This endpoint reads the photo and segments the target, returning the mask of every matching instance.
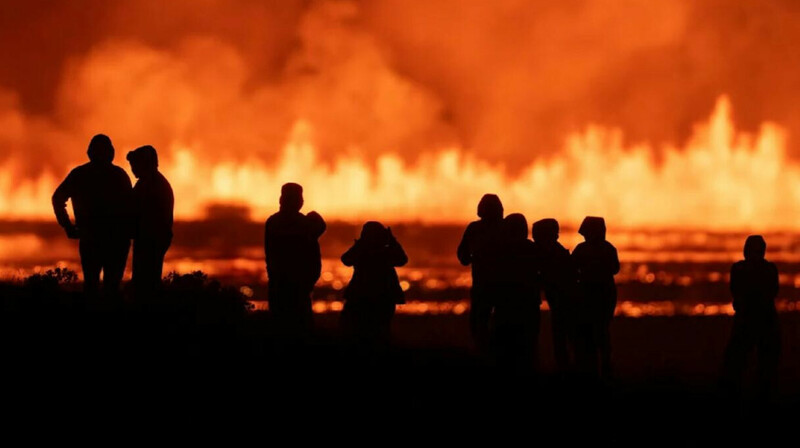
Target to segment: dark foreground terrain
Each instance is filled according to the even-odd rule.
[[[403,437],[426,441],[486,437],[502,439],[514,434],[515,444],[609,441],[655,446],[707,442],[715,444],[786,440],[792,446],[800,410],[800,314],[782,314],[784,344],[778,391],[770,404],[756,400],[751,377],[741,398],[730,397],[718,387],[719,369],[731,322],[729,317],[618,318],[613,324],[615,379],[604,384],[554,374],[547,313],[543,314],[540,375],[518,375],[497,368],[490,357],[477,354],[469,344],[466,316],[396,316],[393,329],[394,345],[390,350],[366,355],[342,342],[337,324],[338,314],[317,315],[314,334],[303,340],[281,338],[267,312],[250,312],[244,297],[200,276],[175,276],[168,282],[166,296],[154,304],[138,304],[127,301],[87,300],[82,294],[49,279],[0,286],[2,301],[2,425],[8,430],[22,430],[32,439],[53,434],[156,434],[166,430],[196,437],[210,431],[265,440],[287,433],[297,442],[318,438],[355,441],[363,438],[377,445]]]

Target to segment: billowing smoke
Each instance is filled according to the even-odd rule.
[[[142,39],[126,35],[97,40],[86,52],[66,58],[50,111],[41,115],[28,114],[11,91],[4,94],[3,115],[10,124],[1,131],[3,155],[29,153],[37,155],[34,161],[22,156],[19,161],[31,175],[45,163],[60,171],[67,161],[78,160],[87,139],[97,132],[107,132],[121,149],[148,143],[167,150],[175,144],[189,145],[208,159],[240,160],[249,157],[270,161],[279,153],[295,121],[302,118],[315,128],[315,142],[326,159],[346,153],[366,155],[390,152],[409,154],[453,142],[454,133],[442,119],[444,107],[432,91],[394,70],[381,43],[364,30],[357,5],[349,2],[320,2],[307,7],[297,21],[278,67],[261,67],[257,46],[238,45],[224,34],[189,32],[179,33],[166,45],[148,44],[147,19],[132,17],[135,23],[143,23]],[[268,33],[258,32],[259,22],[245,21],[241,25],[255,27],[253,38],[269,39]],[[213,12],[224,15],[224,7],[218,4]],[[162,12],[177,16],[173,6]]]
[[[647,142],[659,164],[666,147],[684,147],[724,93],[733,105],[737,127],[755,133],[764,120],[776,123],[788,131],[788,152],[791,157],[794,137],[800,133],[800,114],[793,100],[800,69],[800,54],[792,46],[800,37],[800,5],[790,0],[573,0],[557,2],[543,0],[339,1],[174,0],[54,2],[10,1],[0,18],[0,119],[0,190],[16,184],[11,175],[31,180],[31,198],[50,185],[41,176],[62,177],[69,165],[81,162],[90,136],[98,132],[108,133],[121,153],[144,143],[158,147],[167,164],[188,148],[198,163],[255,163],[262,167],[280,163],[287,140],[301,121],[322,162],[334,166],[343,156],[377,164],[388,153],[410,167],[424,164],[430,154],[451,148],[515,176],[531,164],[565,157],[571,136],[580,135],[592,124],[624,131],[625,145]]]

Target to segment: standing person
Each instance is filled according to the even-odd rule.
[[[477,212],[479,220],[471,222],[467,227],[457,250],[457,255],[461,264],[465,266],[472,265],[472,279],[470,313],[470,328],[473,339],[480,349],[484,349],[488,346],[489,326],[495,301],[501,289],[502,271],[501,262],[502,258],[501,247],[502,239],[503,207],[499,197],[493,194],[485,194],[478,204]]]
[[[586,239],[573,250],[572,258],[577,272],[580,291],[582,295],[579,313],[582,315],[581,330],[582,347],[581,349],[582,363],[588,372],[594,376],[598,374],[598,356],[599,358],[599,375],[604,378],[609,378],[611,374],[610,337],[609,329],[616,305],[617,293],[614,277],[621,269],[616,248],[606,240],[606,229],[604,219],[600,217],[586,217],[580,227],[578,232]]]
[[[516,212],[508,215],[503,221],[502,292],[497,298],[495,309],[495,343],[499,365],[505,369],[522,373],[534,371],[538,364],[538,341],[540,325],[540,309],[539,258],[534,243],[528,239],[528,225],[525,216]]]
[[[302,186],[294,182],[282,185],[279,211],[269,217],[265,224],[264,244],[266,267],[269,280],[268,287],[268,299],[270,312],[281,329],[293,333],[303,333],[310,329],[312,321],[312,307],[311,296],[314,286],[321,274],[321,259],[319,239],[326,229],[325,221],[317,212],[310,212],[307,216],[300,212],[304,203]]]
[[[138,179],[133,190],[134,231],[133,236],[133,268],[132,279],[136,300],[152,300],[160,291],[164,259],[172,240],[174,198],[173,191],[168,181],[158,170],[158,156],[154,147],[147,145],[138,148],[128,153],[127,158],[130,163],[133,174]]]
[[[90,140],[87,153],[90,161],[72,170],[62,183],[56,189],[52,197],[52,202],[57,221],[65,230],[69,239],[79,239],[79,250],[84,279],[84,289],[87,294],[93,296],[98,293],[101,270],[103,274],[103,288],[106,295],[111,296],[118,295],[130,247],[127,210],[129,210],[132,192],[130,179],[123,169],[113,164],[115,150],[109,137],[99,133]],[[71,222],[65,203],[71,198],[75,222]]]
[[[537,253],[540,257],[540,272],[542,288],[550,310],[550,314],[553,346],[557,369],[562,373],[568,372],[572,364],[570,353],[570,346],[574,346],[575,316],[574,309],[575,303],[577,282],[575,269],[569,251],[559,243],[559,224],[557,220],[550,218],[537,221],[532,227],[532,234]]]
[[[390,337],[390,324],[397,305],[404,303],[404,295],[395,268],[405,265],[408,261],[406,253],[389,228],[385,227],[380,222],[370,221],[363,225],[360,237],[341,257],[343,265],[354,268],[352,278],[344,292],[345,303],[341,318],[345,331],[360,346],[381,348],[388,345]]]
[[[780,329],[774,301],[778,293],[779,283],[777,266],[765,259],[766,243],[761,235],[751,235],[746,240],[744,247],[744,259],[733,264],[730,275],[730,287],[735,312],[733,329],[725,355],[726,372],[732,385],[738,389],[749,353],[754,347],[758,355],[758,370],[760,399],[769,399],[776,373],[780,354]]]

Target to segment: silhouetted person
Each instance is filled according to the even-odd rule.
[[[520,372],[530,371],[536,368],[538,353],[538,340],[540,324],[540,310],[539,259],[534,243],[528,239],[528,226],[526,218],[522,214],[514,213],[507,216],[503,221],[502,266],[502,293],[497,297],[495,309],[495,344],[499,363],[503,368]]]
[[[314,286],[321,274],[321,261],[319,239],[326,229],[326,224],[320,215],[311,211],[307,216],[300,212],[304,202],[302,187],[295,183],[288,183],[282,186],[279,211],[268,218],[265,225],[264,249],[268,276],[268,298],[270,311],[279,327],[290,332],[304,332],[310,329],[313,318],[311,296]]]
[[[780,329],[774,301],[778,293],[779,283],[777,266],[765,259],[766,243],[761,235],[752,235],[747,238],[744,248],[744,259],[733,264],[730,276],[730,288],[733,298],[733,305],[735,312],[733,329],[726,353],[726,370],[733,387],[738,388],[746,363],[749,352],[755,347],[758,357],[758,370],[761,398],[768,399],[771,391],[771,386],[775,378],[780,352]]]
[[[406,253],[393,235],[390,228],[386,228],[379,222],[371,221],[364,224],[360,237],[341,257],[342,264],[354,267],[353,275],[344,293],[345,303],[341,318],[345,332],[361,345],[381,347],[388,344],[390,335],[390,324],[395,312],[396,305],[404,303],[404,295],[395,268],[406,264],[408,260]]]
[[[599,374],[605,378],[611,375],[611,353],[609,329],[616,305],[617,293],[614,277],[621,269],[616,248],[606,240],[606,229],[604,219],[600,217],[586,217],[580,227],[578,232],[586,239],[574,249],[572,256],[577,273],[581,296],[581,303],[579,312],[581,345],[579,362],[593,375],[597,374],[598,356],[600,365]]]
[[[550,309],[550,314],[553,346],[556,364],[561,373],[569,371],[572,365],[570,353],[570,346],[574,351],[575,314],[574,309],[575,305],[577,282],[575,268],[572,260],[569,251],[558,242],[559,234],[559,223],[554,219],[549,218],[535,222],[532,227],[532,234],[539,259],[541,286]]]
[[[164,259],[172,240],[174,197],[172,189],[168,181],[158,170],[158,159],[156,149],[149,145],[140,147],[128,153],[127,158],[130,163],[133,174],[138,179],[133,190],[133,211],[134,215],[133,244],[133,265],[132,280],[135,294],[138,300],[152,300],[160,292]]]
[[[502,244],[503,207],[499,198],[493,194],[485,194],[478,204],[477,213],[480,219],[470,223],[467,227],[457,250],[457,257],[463,266],[472,265],[472,277],[470,317],[470,328],[472,336],[479,348],[484,349],[488,343],[489,325],[496,298],[501,293],[502,271],[501,261],[502,257],[501,242]]]
[[[131,182],[126,172],[121,168],[112,164],[114,157],[114,148],[110,139],[106,135],[98,134],[91,139],[87,151],[90,162],[73,169],[52,195],[53,206],[58,223],[64,228],[69,238],[79,240],[79,250],[84,278],[84,290],[91,295],[95,295],[98,290],[101,270],[103,273],[104,292],[109,295],[116,295],[119,291],[130,247],[130,242],[127,213],[130,207],[131,195]],[[67,199],[72,201],[75,224],[71,221],[66,208]]]

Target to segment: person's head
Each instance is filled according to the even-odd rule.
[[[766,243],[764,239],[761,235],[751,235],[747,237],[744,247],[744,256],[746,260],[760,260],[765,258],[766,248]]]
[[[534,241],[539,242],[554,242],[558,240],[560,231],[558,221],[552,218],[547,218],[538,221],[533,224],[531,232]]]
[[[126,157],[130,164],[133,173],[135,177],[140,178],[154,172],[158,172],[158,158],[156,149],[150,145],[146,145],[135,149],[129,152]]]
[[[87,154],[91,162],[98,163],[106,163],[110,164],[113,160],[115,155],[115,151],[110,138],[106,135],[102,134],[96,134],[91,140],[88,146]]]
[[[600,241],[605,240],[606,234],[606,228],[604,220],[602,217],[597,217],[587,216],[583,221],[578,232],[584,237],[586,241]]]
[[[494,194],[485,194],[480,201],[477,208],[477,214],[482,220],[495,221],[501,221],[503,218],[504,208],[498,196]]]
[[[528,225],[525,216],[519,213],[512,213],[505,217],[503,221],[503,231],[507,238],[515,240],[523,239],[527,239],[528,235]]]
[[[388,230],[380,222],[374,221],[368,221],[363,225],[360,237],[361,242],[370,245],[378,245],[386,243],[388,236]]]
[[[302,186],[296,183],[285,183],[281,189],[281,195],[279,201],[281,210],[295,212],[299,212],[304,203],[303,196],[303,190]]]

